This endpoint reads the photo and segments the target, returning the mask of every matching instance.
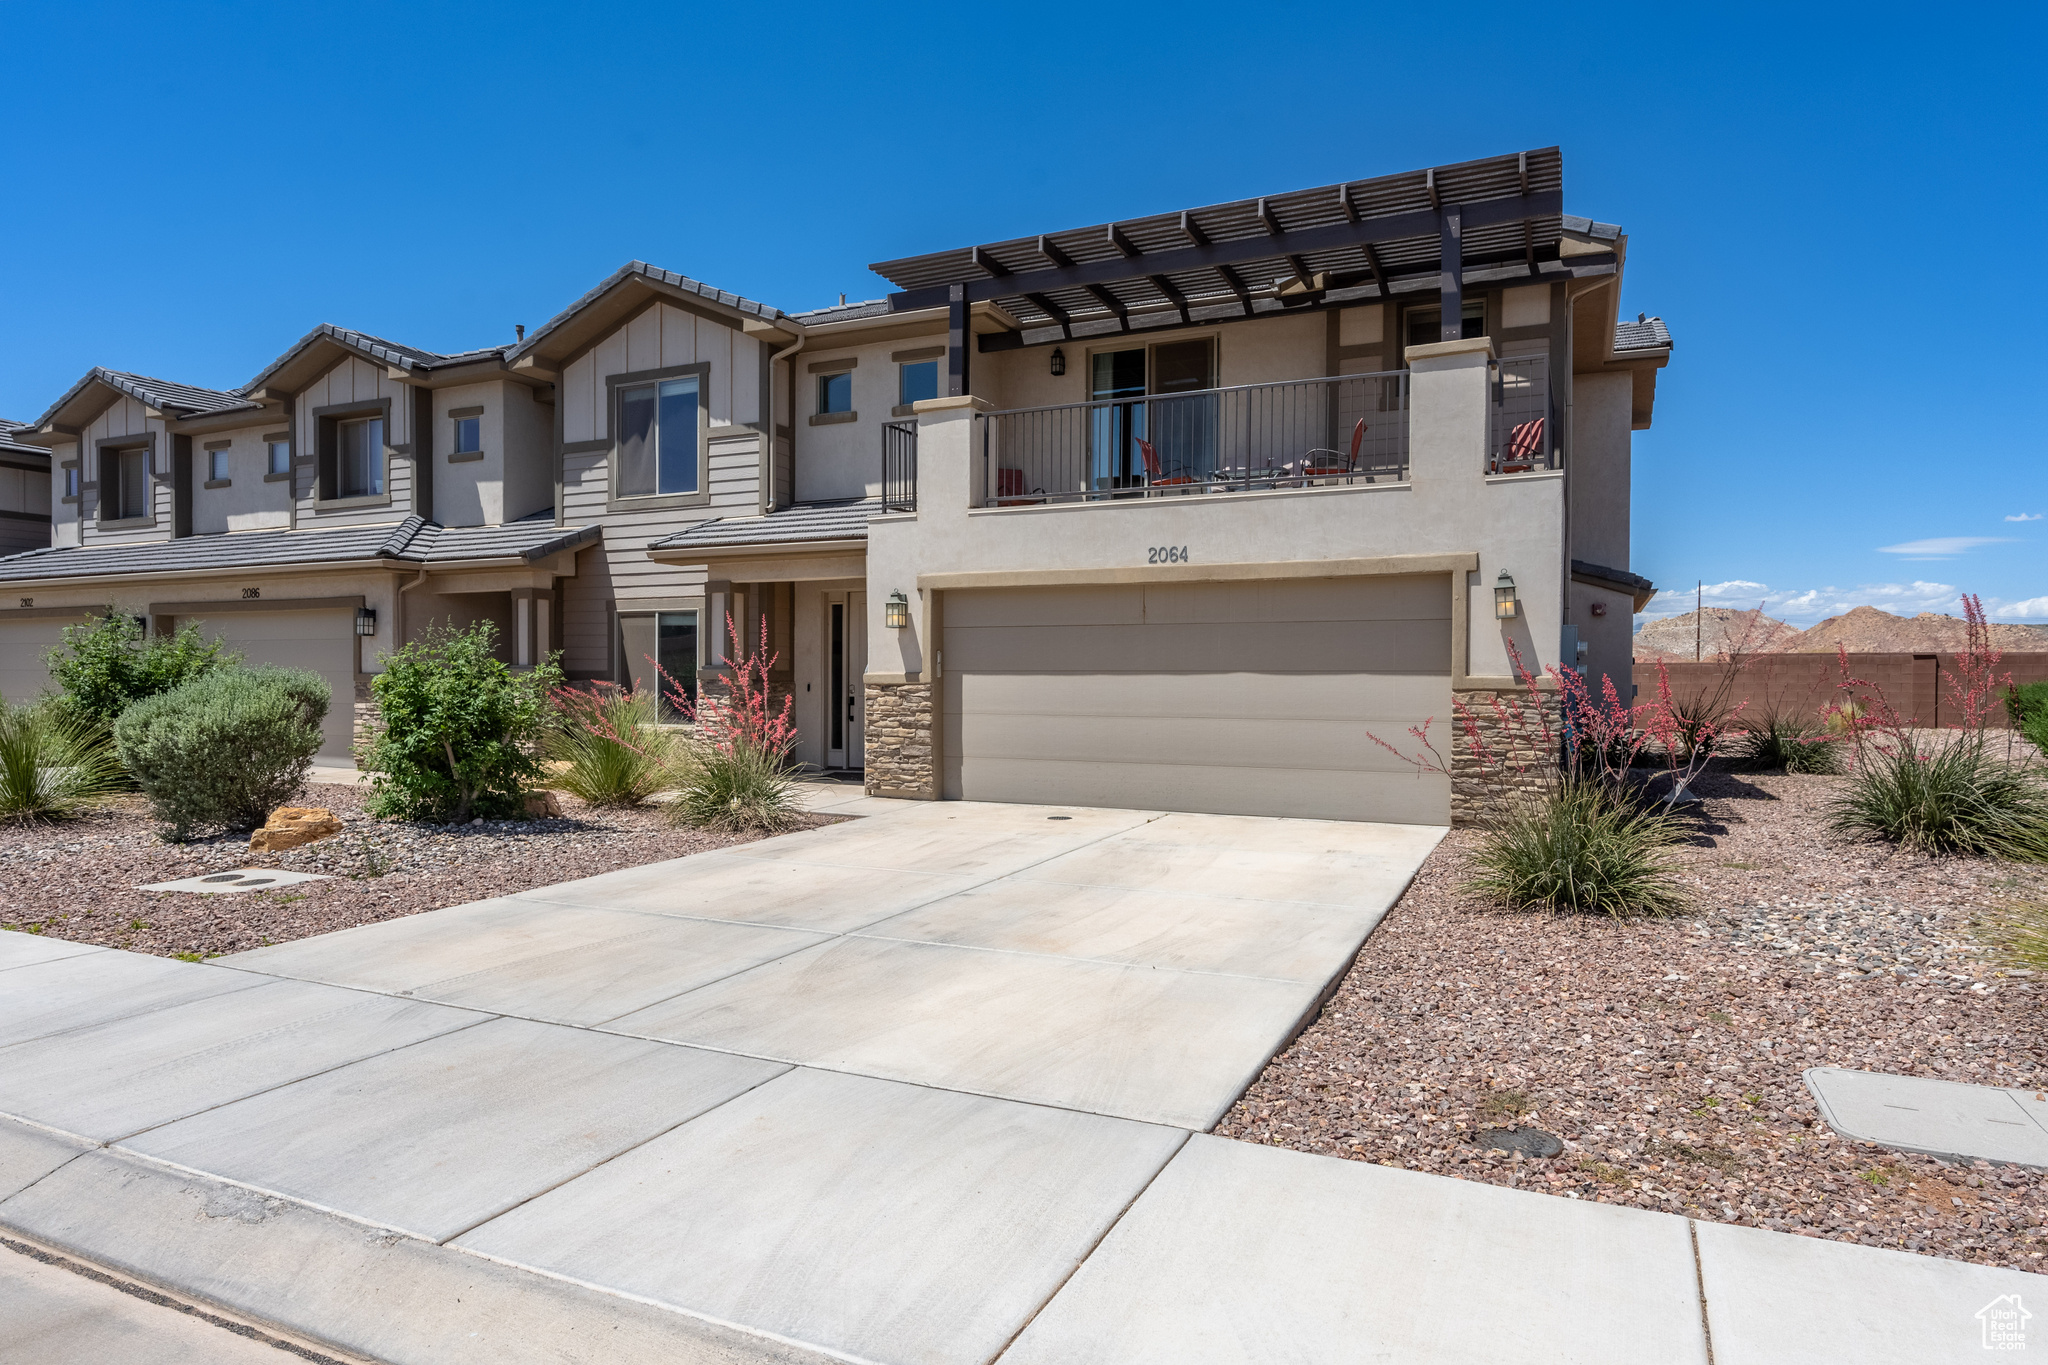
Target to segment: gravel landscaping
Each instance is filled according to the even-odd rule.
[[[446,827],[377,821],[362,811],[363,787],[315,783],[302,803],[331,809],[346,827],[340,836],[277,854],[250,854],[247,832],[173,844],[162,840],[140,797],[124,798],[87,817],[60,823],[0,828],[0,927],[167,956],[200,957],[244,950],[752,841],[758,835],[730,835],[672,827],[657,809],[598,810],[560,793],[563,818]],[[249,867],[273,867],[334,878],[229,895],[142,891],[140,885]],[[809,816],[806,825],[832,823],[828,817]]]
[[[2017,900],[2048,901],[2048,872],[1983,860],[1914,858],[1828,836],[1820,813],[1843,779],[1711,772],[1695,788],[1707,800],[1679,857],[1694,909],[1670,921],[1624,922],[1501,911],[1460,893],[1475,835],[1453,831],[1371,938],[1317,1020],[1270,1065],[1215,1130],[1225,1136],[1552,1193],[2039,1271],[2048,1242],[2048,1181],[2026,1169],[1955,1166],[1837,1137],[1821,1121],[1800,1072],[1820,1064],[1992,1085],[2048,1086],[2047,990],[2025,973],[2003,970],[1972,934],[1972,919]],[[1479,1132],[1519,1128],[1555,1135],[1563,1148],[1550,1158],[1489,1149]]]

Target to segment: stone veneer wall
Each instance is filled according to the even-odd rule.
[[[374,740],[380,721],[380,715],[374,698],[370,676],[359,675],[354,679],[352,710],[352,748],[358,767],[365,760],[370,743]]]
[[[1526,691],[1502,692],[1481,690],[1459,692],[1456,698],[1469,715],[1493,761],[1481,757],[1466,731],[1464,715],[1455,716],[1452,731],[1451,780],[1451,816],[1454,829],[1483,825],[1512,792],[1540,792],[1557,758],[1544,744],[1540,733],[1517,726],[1503,727],[1493,704],[1499,699],[1512,719],[1519,704],[1525,711],[1533,705]],[[1541,699],[1555,733],[1559,717],[1557,696],[1546,692]]]
[[[882,684],[866,683],[863,737],[865,753],[864,788],[868,795],[937,799],[938,789],[933,740],[933,688],[929,682]]]

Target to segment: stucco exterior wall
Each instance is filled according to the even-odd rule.
[[[533,400],[533,390],[523,383],[495,380],[437,390],[432,394],[436,428],[432,435],[434,479],[433,519],[447,526],[499,525],[550,508],[553,501],[552,448],[553,407]],[[455,448],[455,412],[478,407],[480,457],[459,458]]]
[[[281,429],[281,419],[274,415],[265,423],[233,431],[192,436],[192,532],[196,535],[290,527],[292,517],[292,486],[290,480],[267,481],[268,447],[263,435]],[[229,487],[208,488],[213,442],[228,441]]]
[[[1618,569],[1629,569],[1630,540],[1632,376],[1627,373],[1597,373],[1574,376],[1572,409],[1573,443],[1569,484],[1571,505],[1572,557]]]
[[[82,466],[79,443],[58,444],[51,449],[51,471],[49,483],[49,509],[52,517],[51,544],[57,547],[75,547],[82,543],[84,506],[82,498],[67,500],[65,470],[66,465],[78,466],[81,483],[87,476]]]
[[[927,335],[899,338],[862,346],[838,345],[800,352],[796,356],[795,392],[797,461],[795,501],[803,502],[880,495],[881,451],[880,427],[886,422],[906,419],[891,416],[899,396],[899,366],[893,355],[945,346],[946,334],[943,327]],[[848,357],[856,362],[851,374],[856,421],[817,424],[820,373],[814,366],[831,366]],[[941,390],[944,384],[944,355],[938,357]]]

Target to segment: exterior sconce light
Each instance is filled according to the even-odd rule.
[[[1496,619],[1509,620],[1516,618],[1518,609],[1515,582],[1505,570],[1498,576],[1494,590]]]
[[[901,591],[890,593],[885,605],[885,624],[890,629],[903,629],[909,625],[909,605],[906,597]]]
[[[1050,357],[1050,374],[1056,377],[1065,375],[1066,369],[1066,359],[1062,349],[1055,347]]]
[[[377,631],[377,614],[375,609],[367,607],[358,607],[355,616],[355,632],[358,636],[367,637],[374,636]]]

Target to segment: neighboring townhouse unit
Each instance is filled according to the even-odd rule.
[[[50,545],[51,526],[50,455],[46,450],[17,441],[13,435],[27,424],[0,418],[0,556]]]
[[[728,618],[748,648],[765,635],[799,724],[798,759],[822,769],[864,769],[869,790],[905,795],[1443,823],[1486,799],[1451,709],[1512,687],[1511,664],[1580,666],[1630,692],[1630,618],[1652,589],[1628,568],[1631,432],[1647,427],[1672,340],[1658,318],[1617,318],[1627,239],[1617,227],[1565,214],[1561,156],[1554,148],[911,257],[873,267],[900,289],[886,299],[790,314],[635,261],[512,346],[446,357],[321,327],[242,389],[217,393],[97,370],[16,439],[53,453],[61,470],[55,548],[0,563],[0,646],[14,660],[90,609],[205,621],[255,657],[314,663],[361,697],[380,656],[431,620],[497,619],[514,664],[557,650],[570,677],[717,692]],[[1433,718],[1430,736],[1461,777],[1418,773],[1382,748]],[[8,696],[41,686],[37,668],[10,664]]]

